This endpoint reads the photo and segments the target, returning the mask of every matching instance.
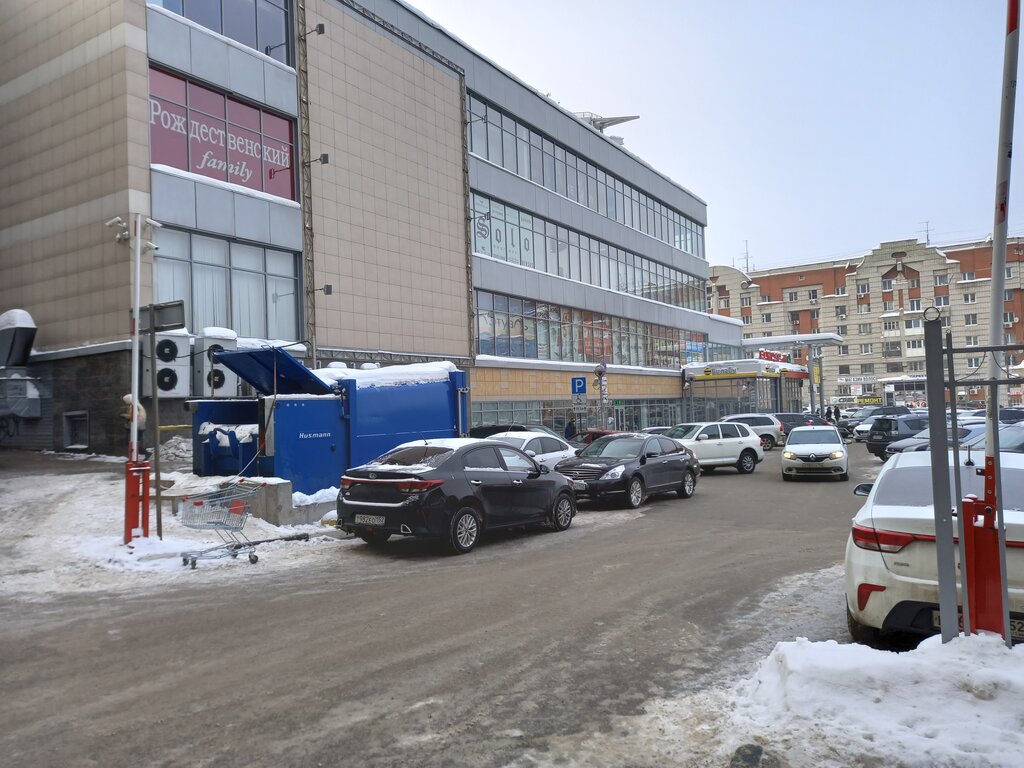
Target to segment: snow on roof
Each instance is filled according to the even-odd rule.
[[[233,340],[238,338],[238,334],[231,329],[218,327],[206,327],[202,329],[200,336],[210,338],[229,339]]]
[[[449,380],[449,374],[458,370],[454,363],[447,361],[388,366],[383,368],[365,369],[339,368],[331,367],[314,370],[313,374],[325,383],[332,385],[342,380],[355,380],[358,388],[397,386],[401,385],[434,382],[445,382]]]

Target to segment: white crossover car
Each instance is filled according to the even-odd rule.
[[[925,635],[939,632],[938,590],[934,516],[932,501],[931,454],[927,452],[899,452],[885,462],[874,484],[859,484],[853,491],[868,498],[853,519],[845,557],[845,584],[848,626],[854,641],[872,645],[883,631],[898,631]],[[1001,451],[1003,504],[1006,526],[1006,557],[1012,634],[1015,641],[1024,641],[1024,455]],[[961,451],[959,471],[963,494],[984,495],[984,478],[975,472],[984,462]],[[952,451],[948,459],[953,466]]]
[[[837,428],[830,426],[804,426],[791,429],[782,453],[781,469],[783,481],[788,481],[801,476],[834,477],[844,481],[849,479],[849,457],[847,448]]]
[[[735,466],[739,473],[744,474],[753,472],[756,466],[764,457],[764,449],[759,435],[755,434],[746,424],[730,422],[701,422],[676,425],[662,435],[671,438],[695,454],[704,473],[710,473],[718,466]]]

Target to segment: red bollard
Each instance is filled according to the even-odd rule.
[[[1002,636],[1004,632],[1004,620],[999,550],[999,533],[996,527],[994,467],[987,466],[995,461],[992,457],[986,457],[985,499],[979,499],[972,495],[964,498],[964,553],[966,561],[966,582],[968,591],[970,624],[972,631],[985,630],[994,632]]]
[[[149,500],[150,466],[149,461],[128,461],[126,465],[126,479],[124,533],[124,543],[129,544],[141,530],[141,537],[149,537]]]

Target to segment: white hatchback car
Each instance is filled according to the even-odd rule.
[[[930,454],[926,452],[897,453],[883,465],[874,484],[859,484],[853,491],[868,498],[853,519],[845,557],[845,585],[848,627],[853,640],[872,645],[883,631],[899,631],[926,635],[938,632],[938,587]],[[1024,640],[1024,455],[1001,451],[1003,504],[1006,527],[1006,557],[1012,634],[1015,640]],[[960,452],[962,494],[984,495],[984,478],[978,475],[979,458],[976,454],[970,467],[967,452]]]
[[[549,469],[553,469],[558,462],[576,456],[576,449],[560,438],[554,437],[547,433],[539,432],[505,432],[491,435],[488,439],[501,441],[521,450]]]
[[[854,439],[857,442],[866,442],[871,428],[878,416],[872,416],[867,418],[859,424],[852,430]]]
[[[830,426],[803,426],[790,429],[782,455],[781,468],[783,481],[789,481],[799,476],[836,477],[844,481],[849,479],[849,458],[847,448],[837,428]]]
[[[745,424],[730,422],[701,422],[676,425],[662,435],[671,438],[693,452],[699,461],[703,473],[708,473],[720,466],[735,466],[739,473],[744,474],[753,472],[757,464],[764,459],[764,451],[760,437]]]

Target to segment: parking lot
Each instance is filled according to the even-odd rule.
[[[381,550],[356,542],[318,549],[299,569],[278,569],[268,557],[233,580],[194,578],[157,591],[69,595],[40,604],[3,595],[0,656],[5,660],[0,714],[6,726],[0,740],[9,765],[125,764],[316,765],[524,765],[579,762],[598,741],[603,745],[589,764],[646,765],[664,757],[665,744],[645,734],[651,701],[700,695],[743,675],[781,639],[846,640],[840,563],[851,516],[859,504],[851,488],[875,475],[881,463],[853,444],[850,482],[781,482],[777,449],[749,476],[727,468],[701,479],[694,498],[657,497],[635,512],[583,504],[572,527],[563,533],[508,531],[487,538],[465,557],[442,557],[424,540],[394,540]],[[719,764],[744,738],[697,719],[690,734],[673,748],[679,764]]]

